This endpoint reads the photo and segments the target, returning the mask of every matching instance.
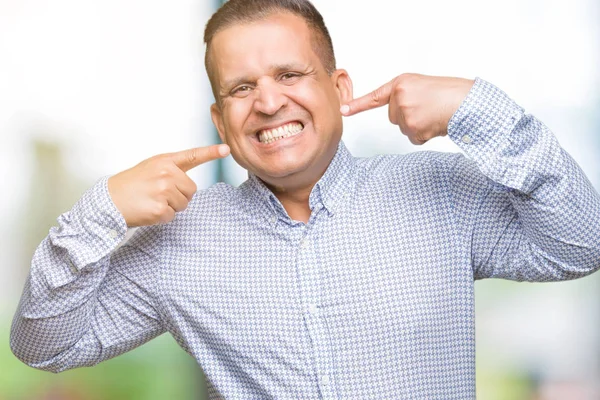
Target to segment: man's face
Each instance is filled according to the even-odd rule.
[[[315,183],[325,170],[334,155],[342,133],[341,103],[351,100],[351,82],[345,71],[339,70],[329,76],[313,50],[311,32],[303,19],[288,13],[279,13],[257,22],[232,26],[214,35],[211,47],[212,79],[218,96],[217,101],[211,108],[211,115],[222,140],[230,146],[232,155],[239,164],[269,184],[286,188]]]

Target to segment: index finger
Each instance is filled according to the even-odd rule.
[[[225,144],[221,144],[219,145],[213,145],[205,147],[199,147],[186,150],[169,154],[170,157],[181,170],[185,172],[199,165],[212,160],[225,157],[229,154],[230,148]]]
[[[343,115],[348,116],[354,115],[361,112],[383,106],[389,103],[393,87],[393,81],[390,81],[377,89],[361,97],[357,98],[342,106],[341,111]]]

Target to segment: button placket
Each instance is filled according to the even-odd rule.
[[[305,316],[306,328],[311,339],[315,362],[318,373],[316,378],[324,398],[336,398],[333,383],[330,379],[328,372],[332,371],[330,341],[327,330],[320,298],[321,290],[321,268],[317,251],[317,243],[318,225],[320,218],[324,218],[326,214],[320,213],[303,229],[298,241],[298,252],[297,265],[301,286],[303,310]]]

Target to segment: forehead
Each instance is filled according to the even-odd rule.
[[[314,64],[317,55],[313,52],[311,30],[302,18],[289,13],[277,13],[255,22],[233,25],[217,33],[213,38],[210,49],[211,64],[217,83],[238,76],[266,74],[272,65],[303,64]]]

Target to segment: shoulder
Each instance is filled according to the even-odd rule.
[[[198,209],[202,209],[205,205],[209,204],[213,206],[216,204],[222,207],[227,207],[231,206],[231,203],[235,202],[238,196],[239,189],[227,183],[219,182],[207,188],[199,190],[196,192],[193,198],[189,203],[187,211],[194,213],[198,212]]]
[[[237,187],[224,183],[216,183],[208,188],[197,191],[185,210],[177,213],[175,219],[168,224],[164,225],[165,234],[169,236],[190,236],[217,231],[225,226],[233,226],[248,214],[248,209],[256,206],[254,199],[244,191],[244,185]]]
[[[221,218],[223,214],[227,214],[236,208],[236,203],[239,203],[238,198],[238,188],[225,183],[219,182],[207,188],[198,190],[184,211],[178,213],[172,223],[175,227],[180,223],[188,224],[191,221],[206,223],[213,220]]]
[[[381,155],[357,160],[357,181],[358,187],[367,193],[378,193],[395,198],[399,196],[403,198],[415,196],[417,198],[429,198],[452,195],[454,191],[473,193],[480,190],[489,188],[490,182],[480,171],[474,161],[468,158],[463,153],[453,153],[429,151],[420,151],[401,155]]]
[[[452,172],[459,166],[463,168],[469,168],[470,161],[461,153],[450,153],[431,151],[419,151],[405,154],[396,154],[380,155],[368,158],[357,158],[357,165],[359,172],[371,179],[378,178],[389,180],[401,178],[408,179],[412,177],[417,177],[421,179],[431,177],[440,177]]]

